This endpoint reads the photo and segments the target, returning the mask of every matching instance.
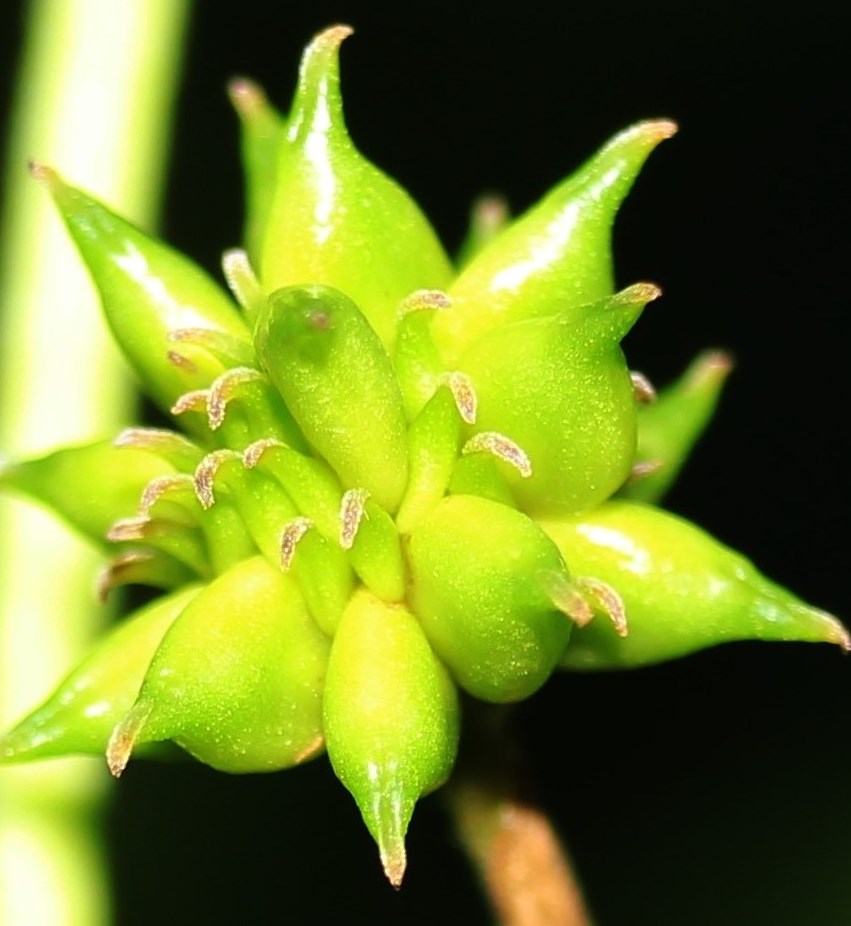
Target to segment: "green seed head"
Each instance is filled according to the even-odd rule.
[[[405,191],[360,155],[345,127],[339,83],[339,46],[352,30],[338,25],[318,35],[306,49],[291,110],[283,118],[249,80],[229,87],[241,123],[247,206],[243,247],[226,252],[222,268],[234,299],[187,258],[134,227],[42,166],[32,169],[52,195],[102,296],[105,319],[148,394],[173,418],[173,430],[144,428],[0,469],[0,488],[27,493],[108,551],[99,593],[130,583],[151,585],[164,593],[108,634],[47,702],[0,739],[0,764],[75,752],[104,751],[116,776],[139,748],[168,741],[223,772],[271,771],[296,765],[327,750],[334,771],[356,800],[392,884],[399,886],[406,866],[405,836],[416,802],[450,777],[458,743],[460,692],[493,703],[528,699],[557,669],[626,668],[674,658],[729,639],[828,641],[850,647],[842,625],[766,579],[746,560],[687,522],[635,500],[658,501],[709,419],[729,364],[718,354],[703,357],[654,403],[649,381],[629,369],[620,343],[659,288],[643,282],[614,293],[610,231],[617,211],[653,148],[676,130],[669,120],[642,122],[620,134],[525,214],[512,221],[497,201],[479,203],[457,267],[453,269],[431,226]]]

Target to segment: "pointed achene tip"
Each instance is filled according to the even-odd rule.
[[[18,468],[18,464],[0,454],[0,483],[8,483],[13,480]]]
[[[312,520],[303,516],[298,516],[289,522],[285,527],[282,533],[280,543],[280,558],[279,562],[281,570],[285,573],[289,572],[300,540],[314,524]]]
[[[637,145],[639,153],[643,150],[644,157],[661,142],[673,136],[678,130],[678,125],[671,119],[662,118],[658,119],[647,119],[631,125],[624,129],[612,138],[598,154],[606,155],[613,151],[618,151],[624,148],[633,148]]]
[[[266,298],[256,273],[245,250],[238,248],[232,248],[223,253],[221,261],[222,270],[227,284],[232,293],[242,308],[249,311],[258,311]]]
[[[406,850],[403,842],[390,848],[380,846],[380,858],[385,875],[394,889],[400,890],[407,865]]]
[[[170,409],[171,414],[178,416],[190,412],[206,413],[209,394],[209,390],[203,389],[189,391],[179,396]]]
[[[385,875],[392,886],[398,890],[401,886],[407,866],[405,839],[413,810],[413,803],[409,803],[398,789],[398,782],[381,781],[381,770],[372,765],[370,769],[371,778],[370,787],[377,787],[377,791],[360,796],[366,800],[356,799],[368,829],[378,847],[380,859]]]
[[[108,743],[106,753],[106,761],[110,772],[114,777],[119,778],[125,769],[130,759],[133,750],[140,734],[151,713],[152,706],[140,701],[131,710],[117,725],[113,730]]]
[[[851,652],[851,634],[840,620],[828,612],[818,611],[825,624],[826,633],[825,638],[826,642],[837,644],[845,654]]]
[[[344,24],[335,24],[317,33],[311,43],[311,47],[316,47],[324,49],[335,49],[339,47],[345,39],[352,35],[355,30],[351,27]]]
[[[44,183],[51,187],[55,186],[61,182],[58,174],[53,168],[31,159],[27,164],[27,168],[31,176],[36,180]]]
[[[735,361],[732,354],[722,349],[710,349],[697,356],[689,371],[688,381],[691,386],[699,387],[707,383],[713,384],[722,382],[731,373],[735,366]]]
[[[656,473],[663,469],[665,464],[660,460],[654,458],[649,460],[640,460],[635,462],[632,466],[627,481],[629,484],[639,481]]]
[[[108,565],[101,571],[96,580],[95,587],[96,598],[99,603],[104,604],[108,599],[110,592],[124,584],[128,584],[135,576],[135,570],[154,561],[154,556],[152,552],[147,550],[127,550],[114,557]]]
[[[229,100],[239,116],[245,119],[249,119],[265,107],[267,103],[267,97],[262,87],[254,81],[247,77],[237,76],[227,82],[226,89]]]
[[[656,284],[649,282],[639,282],[629,286],[617,293],[613,298],[617,304],[626,305],[646,304],[660,298],[662,294],[662,289]]]
[[[494,193],[482,194],[475,200],[471,208],[471,214],[474,220],[486,228],[495,230],[504,227],[510,219],[510,209],[506,198],[500,194]]]
[[[339,516],[340,533],[339,538],[339,544],[343,550],[351,550],[362,521],[366,514],[365,504],[370,495],[369,491],[363,488],[354,488],[346,491],[341,501]]]
[[[674,120],[664,118],[658,119],[648,120],[639,124],[639,129],[650,139],[661,141],[672,137],[678,132],[679,128],[678,124]]]
[[[637,402],[647,404],[655,402],[657,398],[657,393],[655,388],[647,376],[638,371],[630,370],[630,377],[632,382],[634,395]]]
[[[297,95],[305,94],[302,99],[308,112],[318,105],[324,109],[330,102],[332,110],[340,110],[341,103],[337,86],[339,69],[339,48],[342,42],[355,31],[349,26],[342,24],[336,24],[325,29],[316,34],[306,48],[302,57]],[[337,117],[341,116],[341,111],[337,111]]]
[[[0,737],[0,764],[3,764],[14,761],[17,753],[11,733],[7,733]]]
[[[45,739],[36,725],[35,729],[31,723],[33,714],[0,735],[0,765],[9,764],[25,761],[32,756],[33,747],[37,748]],[[38,754],[33,758],[38,758]]]
[[[432,289],[420,289],[411,293],[403,299],[399,306],[397,314],[400,320],[411,313],[425,311],[437,311],[449,309],[452,305],[451,298],[444,291]]]
[[[246,447],[243,452],[243,464],[246,469],[254,469],[259,463],[266,451],[275,448],[287,448],[287,445],[282,441],[276,438],[262,438],[253,442]]]

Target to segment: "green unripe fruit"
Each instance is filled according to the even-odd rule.
[[[364,488],[386,510],[395,512],[404,491],[407,477],[406,422],[400,389],[389,356],[361,311],[346,294],[327,286],[291,286],[273,293],[256,321],[255,338],[258,357],[312,445],[336,471],[345,488]]]
[[[24,493],[50,508],[71,526],[98,545],[105,542],[107,532],[120,513],[126,517],[135,514],[144,489],[153,479],[173,473],[175,469],[167,460],[149,451],[132,447],[117,447],[110,441],[99,441],[94,443],[60,449],[42,457],[0,467],[0,486]]]
[[[25,761],[77,753],[102,755],[115,725],[133,705],[151,660],[165,633],[182,611],[201,591],[201,585],[184,585],[180,590],[163,596],[124,619],[98,642],[89,654],[62,682],[48,700],[0,739],[0,763]]]
[[[330,644],[310,616],[294,581],[257,557],[238,564],[212,582],[180,615],[163,639],[151,663],[136,704],[112,733],[107,758],[114,774],[121,774],[136,743],[172,740],[200,760],[217,769],[232,772],[271,771],[295,765],[316,755],[322,748],[321,695]]]
[[[344,553],[335,541],[331,542],[314,529],[311,520],[304,516],[271,471],[279,467],[259,465],[261,458],[270,464],[269,454],[274,452],[274,447],[258,456],[259,445],[251,445],[243,455],[227,450],[214,451],[204,459],[195,474],[195,489],[207,515],[218,512],[223,501],[231,501],[256,546],[272,566],[292,573],[317,624],[329,636],[333,634],[353,587],[353,575]],[[310,475],[317,475],[308,467],[294,467],[303,477],[301,491],[306,498],[315,499],[315,493],[311,492]],[[287,482],[292,484],[292,472],[286,472]],[[286,463],[288,453],[281,449]]]
[[[409,464],[409,480],[405,495],[396,520],[401,532],[408,533],[419,518],[433,508],[445,494],[457,459],[461,428],[461,421],[453,398],[448,388],[441,386],[413,421],[408,432]]]
[[[285,121],[269,103],[262,89],[251,81],[244,79],[234,79],[228,86],[228,92],[241,124],[241,149],[245,186],[245,218],[243,234],[245,249],[253,262],[258,265],[273,195],[281,146],[285,141]]]
[[[571,622],[552,601],[567,578],[566,567],[556,546],[531,519],[514,509],[478,496],[447,496],[412,532],[407,550],[411,574],[410,601],[432,646],[466,692],[490,702],[513,702],[528,697],[544,683],[562,657],[571,633]]]
[[[346,130],[339,90],[338,46],[352,31],[340,25],[320,33],[304,52],[298,85],[288,124],[287,142],[281,147],[277,183],[269,214],[261,264],[261,278],[266,292],[288,285],[321,282],[346,292],[360,307],[386,347],[393,344],[398,304],[415,289],[446,287],[451,275],[451,266],[427,219],[407,193],[357,152]]]
[[[224,291],[193,261],[127,222],[79,190],[64,183],[51,169],[37,165],[32,172],[46,183],[101,295],[104,314],[117,342],[149,394],[167,411],[184,392],[207,387],[225,367],[210,352],[182,344],[178,352],[170,336],[180,330],[205,328],[240,343],[248,343],[249,333],[237,310]]]
[[[633,500],[654,503],[661,499],[676,479],[692,448],[710,422],[727,378],[732,368],[732,359],[722,351],[708,351],[698,356],[690,365],[679,380],[660,392],[656,400],[638,408],[638,433],[636,460],[638,464],[653,467],[650,472],[624,486],[620,494]]]
[[[660,293],[651,284],[638,284],[584,309],[579,319],[574,312],[505,325],[482,337],[464,356],[460,367],[469,375],[478,396],[476,430],[501,432],[521,447],[530,461],[531,475],[504,466],[506,476],[521,507],[532,515],[576,512],[594,506],[610,496],[628,477],[635,453],[636,411],[632,383],[619,343],[640,314],[645,304]]]
[[[614,285],[611,250],[611,230],[618,209],[652,150],[677,130],[675,124],[667,120],[641,122],[616,135],[596,155],[499,234],[474,257],[448,289],[454,308],[435,318],[434,335],[448,363],[454,364],[465,348],[487,332],[512,321],[561,313],[611,295]]]
[[[563,660],[564,667],[576,669],[610,669],[643,666],[679,657],[723,642],[752,639],[783,641],[835,642],[847,650],[851,646],[847,632],[834,617],[809,606],[759,573],[750,561],[682,518],[649,506],[626,501],[613,501],[577,518],[541,522],[573,569],[610,583],[622,597],[629,620],[629,635],[621,638],[603,621],[595,621],[576,632]]]
[[[406,591],[405,582],[406,578],[399,533],[393,519],[379,506],[368,499],[362,501],[358,499],[355,504],[360,508],[356,533],[350,545],[347,537],[345,541],[352,566],[366,588],[379,598],[389,602],[400,602],[404,600]]]
[[[435,314],[448,311],[451,303],[446,293],[439,290],[418,290],[408,295],[399,307],[395,341],[392,354],[394,366],[399,380],[408,419],[412,422],[445,379],[446,367],[432,336],[431,327]]]
[[[338,777],[354,796],[366,824],[377,843],[385,873],[394,886],[400,886],[406,864],[404,838],[417,800],[443,783],[452,769],[457,748],[459,718],[456,690],[448,674],[432,650],[418,622],[405,606],[385,603],[365,590],[358,590],[352,598],[342,618],[331,648],[324,698],[324,723],[329,757]]]

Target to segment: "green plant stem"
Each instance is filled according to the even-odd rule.
[[[94,291],[44,191],[26,177],[26,160],[44,161],[136,221],[149,227],[157,212],[178,67],[187,18],[188,0],[35,0],[31,5],[7,153],[0,251],[0,447],[7,458],[43,452],[58,445],[105,436],[127,420],[134,398],[122,362],[107,336]],[[105,769],[89,760],[69,760],[35,768],[5,768],[0,793],[0,921],[6,926],[95,926],[109,920],[109,900],[97,822],[107,780]],[[0,726],[8,726],[47,694],[57,678],[71,667],[108,613],[94,603],[93,580],[97,560],[66,529],[27,505],[3,499],[0,505]]]
[[[525,790],[519,748],[511,733],[512,709],[468,702],[464,720],[465,739],[458,765],[447,788],[447,801],[459,838],[476,870],[500,926],[592,926],[570,859],[547,817]]]

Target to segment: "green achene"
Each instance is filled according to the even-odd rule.
[[[674,658],[724,642],[749,639],[771,640],[828,641],[851,650],[848,633],[834,617],[805,603],[761,574],[747,558],[727,547],[686,520],[652,506],[628,501],[613,501],[576,518],[542,522],[542,526],[574,568],[605,580],[622,595],[629,620],[629,636],[618,638],[604,622],[595,622],[576,633],[574,643],[564,655],[563,666],[576,669],[610,669],[642,666]]]
[[[210,766],[232,772],[270,771],[295,765],[315,755],[324,745],[321,721],[321,692],[328,660],[329,642],[312,619],[294,581],[259,557],[243,561],[222,574],[191,602],[168,629],[151,662],[135,704],[112,733],[107,754],[112,772],[120,774],[135,744],[170,739]]]
[[[434,652],[418,619],[402,605],[388,604],[362,589],[353,595],[333,642],[324,699],[324,720],[329,756],[337,775],[355,797],[369,829],[378,844],[387,878],[398,888],[406,867],[404,838],[416,801],[443,783],[451,771],[457,749],[459,710],[457,693],[447,671]]]

